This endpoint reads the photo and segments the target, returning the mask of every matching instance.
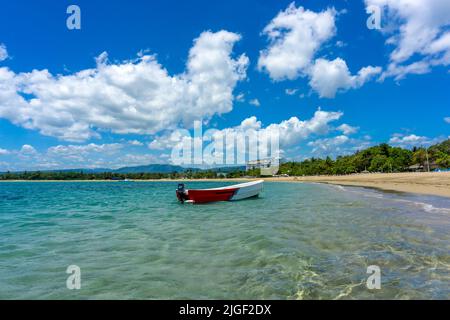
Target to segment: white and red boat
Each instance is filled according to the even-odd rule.
[[[258,181],[253,181],[224,187],[207,189],[185,189],[184,184],[179,184],[176,193],[178,200],[183,203],[185,202],[192,203],[204,203],[222,201],[228,201],[239,200],[257,196],[262,190],[264,180],[256,180]]]

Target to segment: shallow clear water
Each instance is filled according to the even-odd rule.
[[[5,299],[137,299],[340,299],[412,299],[448,299],[450,295],[450,199],[381,192],[362,188],[345,188],[327,185],[292,183],[266,183],[261,198],[204,205],[178,204],[175,198],[176,182],[45,182],[41,183],[0,183],[0,298]],[[81,290],[67,290],[65,269],[73,263],[81,268]],[[378,265],[381,269],[381,290],[369,290],[366,286],[368,265]],[[231,183],[215,182],[188,182],[190,188],[216,187]]]

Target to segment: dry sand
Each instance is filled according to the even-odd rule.
[[[370,187],[384,190],[404,192],[424,194],[450,197],[450,172],[432,172],[430,173],[389,173],[367,174],[357,174],[341,176],[317,176],[268,178],[264,180],[271,181],[314,182],[353,186]]]

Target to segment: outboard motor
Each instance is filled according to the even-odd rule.
[[[176,193],[178,200],[182,203],[184,203],[185,200],[187,200],[187,197],[184,184],[183,183],[179,183],[177,188]]]

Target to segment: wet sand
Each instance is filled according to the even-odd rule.
[[[391,191],[395,191],[422,194],[450,197],[450,172],[433,172],[429,173],[391,173],[357,174],[341,176],[315,176],[293,177],[268,178],[264,180],[271,181],[313,182],[352,186],[368,187]]]

